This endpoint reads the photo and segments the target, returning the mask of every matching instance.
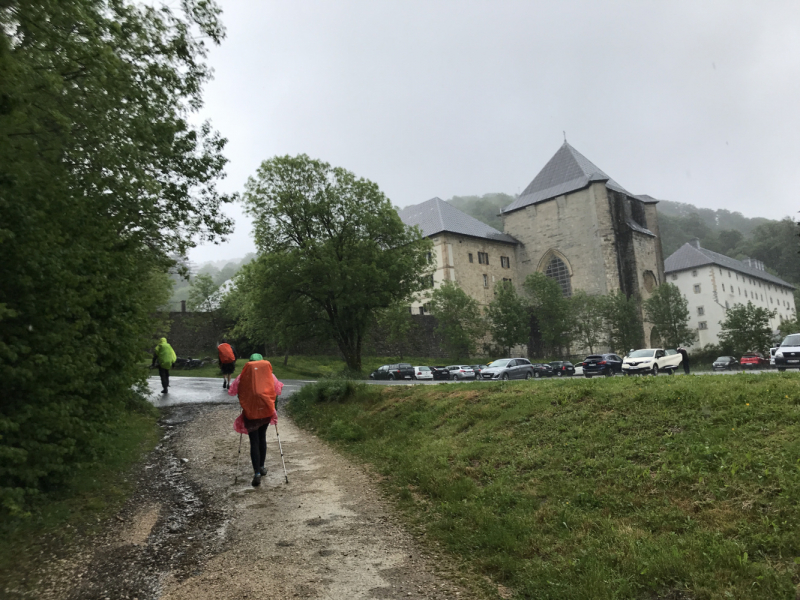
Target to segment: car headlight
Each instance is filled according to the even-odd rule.
[[[775,355],[775,357],[783,357],[783,355],[782,351],[777,351]]]

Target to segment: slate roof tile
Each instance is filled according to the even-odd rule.
[[[507,234],[503,233],[463,212],[440,198],[436,197],[419,204],[405,207],[397,211],[401,219],[405,224],[419,226],[424,236],[429,237],[438,233],[447,232],[511,244],[517,244],[518,240]]]

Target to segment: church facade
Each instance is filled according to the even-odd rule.
[[[656,200],[649,196],[630,193],[571,146],[566,141],[516,200],[502,210],[503,232],[482,224],[480,237],[471,236],[469,228],[451,226],[455,219],[452,215],[432,229],[423,228],[423,233],[435,240],[460,235],[460,246],[482,240],[502,245],[508,255],[503,262],[509,267],[501,274],[519,286],[530,273],[541,272],[557,280],[565,296],[571,296],[574,291],[583,290],[592,295],[604,295],[620,291],[629,296],[637,293],[645,300],[664,280],[664,261],[659,234]],[[434,285],[446,280],[456,281],[483,305],[492,299],[483,287],[477,296],[472,290],[473,285],[494,282],[483,277],[493,264],[489,257],[486,273],[479,272],[484,265],[475,266],[467,262],[459,269],[456,263],[454,244],[443,249],[438,244],[435,259],[440,276],[435,278]],[[401,218],[410,225],[425,222],[420,213],[440,211],[443,201],[436,199],[400,211]],[[649,327],[645,323],[645,342],[649,344]],[[472,221],[480,222],[458,211]]]

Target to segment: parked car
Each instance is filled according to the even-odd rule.
[[[383,365],[369,375],[369,379],[380,380],[390,380],[415,379],[415,374],[414,367],[408,363],[399,363],[397,364]]]
[[[434,380],[449,380],[450,378],[448,368],[445,366],[432,366],[430,367]]]
[[[682,355],[674,351],[670,353],[660,348],[650,348],[631,351],[624,359],[622,365],[622,372],[627,375],[650,373],[657,376],[660,370],[667,371],[671,376],[682,362]]]
[[[587,378],[597,375],[612,376],[617,373],[621,373],[622,369],[622,358],[615,354],[607,353],[609,354],[599,354],[587,356],[583,363],[583,375]]]
[[[475,379],[475,373],[472,368],[468,365],[455,365],[453,366],[448,366],[447,368],[449,372],[450,378],[452,380]]]
[[[786,336],[776,351],[775,356],[775,364],[779,372],[783,372],[788,368],[800,368],[800,332]]]
[[[583,362],[581,362],[574,365],[574,375],[577,376],[582,376],[584,375],[583,368]]]
[[[748,352],[743,355],[740,361],[741,368],[759,369],[769,365],[769,361],[759,352]]]
[[[489,367],[486,365],[471,365],[471,367],[475,373],[476,379],[481,379],[481,374],[483,370],[484,369]]]
[[[532,364],[533,370],[533,374],[534,378],[551,377],[553,376],[554,372],[553,368],[549,364],[535,363]]]
[[[507,380],[512,379],[528,379],[534,377],[534,372],[532,364],[527,359],[521,358],[507,358],[503,359],[498,359],[489,364],[487,368],[482,370],[482,376],[483,380],[492,379],[496,380],[499,379]]]
[[[719,356],[712,364],[712,371],[725,370],[730,370],[739,369],[740,367],[738,360],[732,356]]]
[[[415,373],[414,374],[416,379],[421,380],[433,380],[433,373],[429,366],[414,366],[413,368]]]
[[[575,373],[575,368],[571,362],[567,361],[554,361],[549,363],[553,370],[555,376],[561,377],[568,376],[573,376]]]

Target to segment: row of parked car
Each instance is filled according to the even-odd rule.
[[[575,368],[571,362],[565,361],[556,361],[549,363],[532,363],[524,358],[506,358],[493,361],[488,365],[484,364],[439,366],[414,366],[409,363],[401,363],[384,365],[370,374],[370,379],[381,380],[400,380],[405,379],[428,380],[465,380],[470,379],[493,380],[527,379],[558,376],[559,377],[575,375]]]

